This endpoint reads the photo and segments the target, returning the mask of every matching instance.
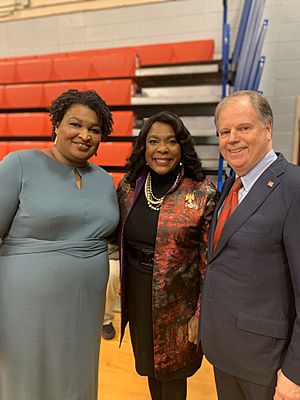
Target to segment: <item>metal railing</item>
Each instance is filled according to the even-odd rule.
[[[262,49],[269,23],[266,19],[261,22],[266,0],[245,0],[242,11],[234,48],[231,59],[229,54],[230,42],[230,26],[227,21],[228,8],[227,4],[227,0],[223,0],[223,26],[222,49],[222,98],[231,92],[242,90],[250,90],[259,91],[259,87],[265,63],[265,56],[261,55]],[[224,161],[221,154],[219,158],[218,175],[218,189],[222,190],[223,180]]]

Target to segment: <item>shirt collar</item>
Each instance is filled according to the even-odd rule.
[[[257,180],[261,175],[277,158],[277,156],[273,149],[271,149],[263,159],[253,168],[245,175],[241,177],[241,179],[243,184],[243,188],[248,192]]]

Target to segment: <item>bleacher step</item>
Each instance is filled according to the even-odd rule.
[[[167,66],[140,68],[136,69],[136,73],[133,79],[140,87],[157,87],[178,86],[201,85],[221,85],[221,66],[220,61],[217,60],[212,62],[206,62],[190,65],[184,65]]]

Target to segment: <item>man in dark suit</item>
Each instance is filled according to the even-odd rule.
[[[221,101],[216,109],[215,120],[221,153],[236,174],[225,182],[219,203],[212,222],[209,240],[208,261],[201,308],[200,329],[200,340],[207,359],[213,364],[219,400],[300,400],[300,168],[290,163],[280,154],[276,154],[272,148],[272,134],[273,116],[269,103],[262,95],[251,91],[240,91],[228,96]],[[232,188],[235,179],[235,187],[240,180],[242,187],[236,189],[236,205]],[[236,207],[233,211],[227,212],[231,207]]]

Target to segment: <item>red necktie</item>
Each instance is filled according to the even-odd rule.
[[[219,239],[223,228],[228,218],[229,218],[236,208],[238,204],[238,192],[241,188],[243,185],[240,177],[238,177],[235,181],[232,187],[230,192],[227,196],[223,204],[223,206],[218,219],[214,235],[214,242],[213,251],[215,251]]]

